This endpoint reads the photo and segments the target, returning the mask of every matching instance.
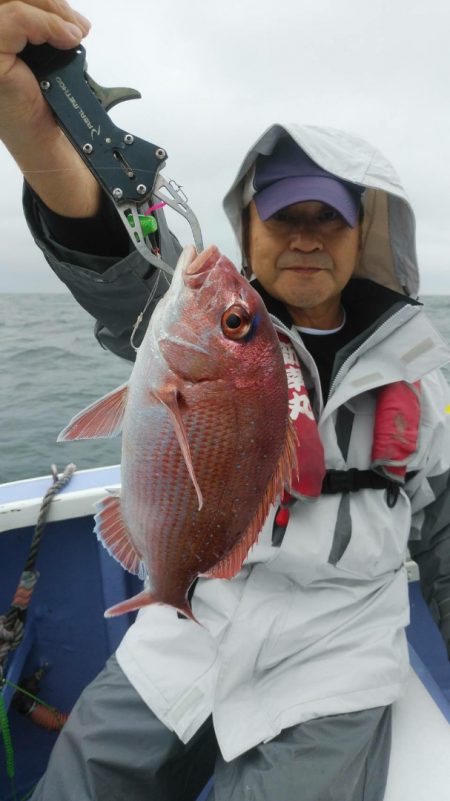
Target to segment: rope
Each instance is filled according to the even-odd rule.
[[[76,469],[75,464],[69,464],[65,469],[60,479],[55,465],[52,465],[53,483],[47,491],[43,499],[40,510],[34,536],[30,548],[28,558],[24,570],[33,570],[39,549],[43,531],[45,527],[51,503],[53,499],[70,481]]]
[[[61,477],[58,476],[56,466],[52,465],[53,484],[48,489],[42,501],[35,529],[26,562],[11,604],[9,611],[0,617],[0,673],[8,653],[18,647],[23,635],[26,613],[39,573],[34,569],[38,554],[50,507],[54,497],[69,483],[76,469],[75,464],[69,464],[65,469]]]
[[[18,617],[14,620],[11,628],[7,628],[4,622],[6,616],[2,616],[0,619],[0,666],[2,665],[9,651],[14,650],[17,648],[21,641],[23,636],[24,624]]]

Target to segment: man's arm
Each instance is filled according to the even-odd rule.
[[[420,539],[411,540],[409,545],[412,558],[418,563],[422,593],[440,630],[446,645],[450,660],[450,470],[446,472],[428,479],[430,488],[435,496],[435,500],[426,506],[423,511],[422,523],[420,527]]]
[[[423,467],[409,482],[412,511],[413,515],[409,548],[412,558],[418,563],[422,593],[442,634],[450,658],[450,440],[450,415],[444,412],[449,403],[449,388],[441,372],[435,371],[424,378],[422,382],[422,434],[419,440],[419,450],[423,451],[422,459]]]
[[[42,251],[52,270],[69,289],[76,300],[95,320],[95,334],[100,344],[123,358],[134,360],[135,352],[130,342],[131,335],[137,318],[146,305],[150,295],[152,299],[146,309],[145,316],[133,339],[134,346],[139,345],[156,304],[168,288],[168,281],[164,273],[151,265],[134,249],[126,231],[118,218],[113,203],[104,194],[100,193],[100,207],[97,215],[84,219],[65,218],[50,212],[30,189],[25,184],[24,195],[24,209],[28,225],[37,245]],[[169,231],[164,214],[160,209],[157,213],[159,243],[162,257],[167,264],[175,266],[182,248],[175,236]]]
[[[96,320],[95,333],[101,344],[124,358],[134,359],[135,352],[130,344],[131,333],[138,314],[142,312],[151,293],[153,299],[146,312],[147,319],[167,287],[167,279],[134,250],[110,200],[106,198],[97,182],[57,124],[31,71],[20,58],[20,53],[27,43],[40,44],[46,42],[60,49],[74,48],[89,30],[89,23],[63,1],[56,3],[51,0],[0,0],[0,136],[25,177],[24,205],[27,221],[34,238],[54,272],[68,287],[76,299]],[[162,260],[174,267],[182,247],[169,231],[163,213],[157,212]],[[144,320],[134,340],[137,346],[140,341],[148,320]]]

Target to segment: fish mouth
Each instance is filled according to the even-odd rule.
[[[220,258],[220,253],[217,247],[213,245],[208,248],[190,261],[185,267],[183,276],[185,285],[192,289],[197,289],[201,287],[217,263]]]

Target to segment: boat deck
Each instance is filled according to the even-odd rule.
[[[43,668],[38,697],[63,712],[70,710],[83,688],[97,675],[133,620],[134,614],[106,620],[103,615],[104,609],[139,591],[142,582],[126,572],[107,553],[93,534],[92,510],[94,502],[104,495],[104,490],[119,485],[119,469],[114,467],[78,472],[52,506],[37,565],[40,574],[29,610],[24,640],[8,663],[7,679],[14,684]],[[394,706],[394,742],[388,789],[385,801],[425,801],[448,801],[450,780],[450,666],[440,634],[422,598],[417,580],[410,583],[411,624],[408,628],[412,670],[406,695]],[[42,497],[52,481],[48,477],[0,485],[0,613],[7,612],[25,561]],[[14,753],[17,799],[22,799],[42,774],[57,735],[35,725],[11,706],[9,716]],[[8,801],[13,798],[0,744],[0,801]],[[14,694],[14,688],[7,683],[2,692],[7,708]]]

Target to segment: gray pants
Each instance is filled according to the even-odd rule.
[[[259,746],[228,763],[221,759],[210,718],[186,746],[159,721],[142,701],[121,670],[115,657],[111,657],[103,671],[83,692],[55,745],[46,774],[39,783],[31,801],[194,801],[213,773],[214,783],[206,801],[348,801],[383,801],[389,760],[391,729],[391,708],[387,707],[314,720],[287,729],[270,742]]]

